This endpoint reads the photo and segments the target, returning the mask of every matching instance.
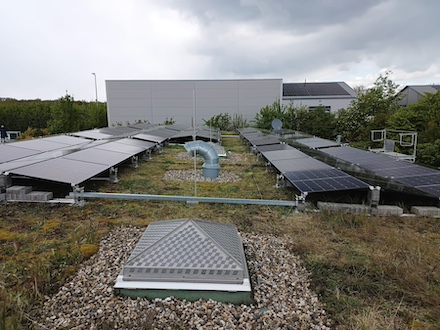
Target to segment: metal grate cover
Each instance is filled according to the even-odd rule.
[[[213,283],[243,283],[243,278],[247,276],[246,264],[241,240],[234,225],[223,224],[202,220],[181,219],[183,220],[162,221],[150,224],[125,265],[122,272],[124,281],[161,281]]]

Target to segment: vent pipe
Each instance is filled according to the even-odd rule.
[[[205,161],[203,165],[203,176],[206,178],[217,178],[220,170],[219,159],[217,152],[214,147],[210,144],[202,141],[193,141],[185,144],[185,148],[191,156],[199,155],[203,157]]]

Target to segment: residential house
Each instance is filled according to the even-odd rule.
[[[322,106],[326,108],[328,112],[334,113],[338,111],[342,108],[347,108],[353,100],[357,98],[357,93],[349,86],[344,82],[317,82],[309,83],[305,82],[303,83],[283,83],[283,92],[282,103],[286,105],[291,105],[295,107],[306,107],[311,110],[315,109],[320,106]]]

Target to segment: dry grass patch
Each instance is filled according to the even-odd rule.
[[[440,262],[440,240],[435,238],[440,229],[438,219],[414,218],[379,218],[338,214],[322,213],[299,217],[289,223],[285,220],[286,233],[293,238],[292,249],[303,256],[306,267],[311,271],[314,286],[331,312],[338,328],[343,329],[410,329],[415,322],[434,328],[440,327],[440,273],[438,269]]]

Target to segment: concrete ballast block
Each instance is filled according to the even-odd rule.
[[[360,204],[335,203],[324,202],[318,202],[317,204],[318,208],[322,211],[341,212],[349,214],[368,214],[369,209],[368,206],[367,206]]]
[[[6,193],[9,194],[20,195],[24,195],[31,192],[32,191],[32,187],[30,186],[11,186],[6,189]]]
[[[51,192],[37,191],[33,191],[26,195],[26,200],[37,201],[48,201],[52,199],[53,199],[53,193]]]
[[[412,206],[411,208],[411,212],[416,215],[424,217],[440,217],[440,208],[433,206]]]
[[[377,207],[377,211],[376,215],[379,216],[401,216],[403,213],[403,209],[397,206],[387,205],[380,205]]]

